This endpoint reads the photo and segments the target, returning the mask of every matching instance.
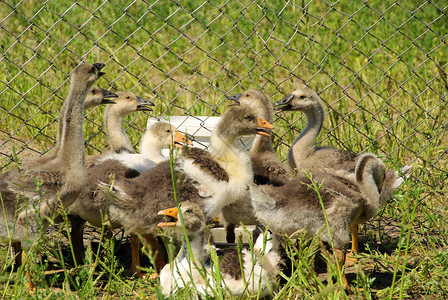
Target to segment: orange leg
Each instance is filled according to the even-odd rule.
[[[347,256],[345,264],[347,268],[348,267],[354,266],[358,261],[356,257],[354,257],[354,255],[359,254],[359,250],[358,233],[358,224],[353,224],[350,228],[352,243],[351,251]]]
[[[132,274],[136,274],[138,277],[142,278],[143,276],[140,269],[140,260],[139,256],[140,244],[140,240],[137,235],[132,234],[130,235],[131,255],[132,258],[131,263],[131,270],[130,270]]]
[[[33,282],[32,283],[31,275],[28,269],[25,273],[25,278],[26,276],[27,280],[25,283],[26,290],[33,292],[35,289],[36,288]],[[22,255],[22,259],[21,263],[23,267],[24,266],[26,261],[26,259],[25,255]]]
[[[160,250],[160,248],[158,240],[153,235],[147,234],[145,234],[141,236],[144,240],[145,244],[149,245],[151,250],[152,256],[153,254],[155,264],[156,272],[159,273],[165,265],[166,263]]]
[[[348,283],[344,270],[345,260],[346,256],[346,252],[345,251],[338,250],[336,253],[338,257],[338,264],[337,266],[338,274],[341,278],[342,284],[344,288],[344,289],[348,287]]]

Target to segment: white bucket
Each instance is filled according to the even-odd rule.
[[[178,131],[189,136],[193,142],[193,146],[204,149],[208,149],[212,132],[218,123],[221,117],[205,116],[165,116],[167,117],[160,118],[150,117],[147,122],[147,128],[159,121],[166,121],[178,129]],[[239,142],[243,148],[249,150],[253,142],[254,136],[248,136],[240,139]],[[166,149],[161,152],[165,157],[169,157],[169,150]]]

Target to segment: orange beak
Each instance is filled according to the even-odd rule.
[[[214,223],[219,223],[220,217],[219,219],[219,215],[215,217],[212,221]]]
[[[182,147],[183,144],[187,144],[191,146],[194,144],[183,134],[177,131],[175,132],[174,141],[173,139],[174,146],[178,147]]]
[[[158,212],[158,216],[159,215],[170,217],[166,219],[174,219],[174,221],[170,220],[166,222],[162,222],[158,224],[158,227],[175,227],[177,224],[178,214],[179,212],[177,207],[173,207],[173,208],[166,209]]]
[[[257,117],[257,134],[268,137],[270,137],[270,135],[269,131],[273,129],[274,128],[270,123],[259,117]]]

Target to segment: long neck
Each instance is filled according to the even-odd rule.
[[[394,192],[397,190],[402,181],[402,179],[398,177],[395,171],[390,169],[386,170],[386,174],[380,195],[380,207],[384,206],[393,196]]]
[[[85,148],[84,143],[84,138],[82,128],[84,100],[90,87],[85,85],[78,85],[72,82],[70,86],[70,91],[67,100],[65,101],[61,116],[59,126],[63,128],[60,131],[60,143],[57,158],[61,164],[61,168],[70,179],[70,181],[76,180],[80,180],[79,177],[83,175],[85,171],[84,152]]]
[[[253,175],[250,158],[247,152],[241,150],[235,145],[235,141],[226,140],[221,138],[218,134],[214,132],[211,137],[211,153],[216,161],[226,170],[229,176],[229,181],[235,180],[236,183],[242,185],[246,185],[253,181]]]
[[[300,168],[301,162],[305,160],[308,156],[312,155],[315,151],[316,145],[316,139],[322,127],[324,116],[324,110],[322,105],[315,106],[316,107],[305,112],[307,119],[307,123],[305,128],[295,140],[288,153],[288,162],[292,168]]]
[[[108,139],[113,152],[117,153],[121,152],[136,153],[132,146],[127,135],[126,134],[123,127],[123,124],[125,116],[111,106],[107,106],[105,110],[105,128]]]
[[[275,152],[272,146],[271,138],[259,135],[255,135],[254,141],[251,148],[249,152],[251,156],[256,155],[259,153],[271,152]]]
[[[364,209],[364,214],[370,218],[374,216],[381,207],[380,199],[380,195],[377,184],[375,180],[374,173],[374,168],[368,166],[366,170],[361,170],[364,168],[357,168],[356,172],[357,184],[361,191],[364,198],[366,202],[366,205]],[[363,172],[363,174],[358,174],[358,172]]]
[[[365,196],[373,201],[378,201],[379,197],[379,192],[378,187],[375,182],[373,175],[370,173],[366,174],[365,174],[363,182],[359,185],[361,190]]]
[[[63,115],[64,117],[66,109],[67,105],[64,104],[66,103],[65,101],[59,113],[58,128],[58,130],[57,137],[55,146],[53,147],[49,153],[45,155],[45,159],[52,159],[56,157],[59,151],[61,143],[62,135],[63,124],[62,126],[63,119]]]
[[[151,136],[144,135],[141,141],[140,148],[140,153],[142,154],[149,159],[150,159],[156,163],[158,163],[166,159],[162,154],[161,152],[162,148],[160,144],[156,142],[156,140]]]
[[[190,234],[189,239],[190,248],[188,248],[186,241],[183,242],[182,248],[177,258],[179,261],[186,257],[190,256],[189,250],[190,249],[196,262],[196,263],[200,263],[202,259],[202,251],[204,244],[204,240],[202,235],[191,235]]]
[[[259,153],[274,152],[272,145],[271,139],[272,138],[260,135],[255,135],[254,141],[250,150],[250,155],[256,155]],[[273,123],[274,119],[273,108],[272,104],[268,105],[259,105],[255,110],[258,116],[262,118],[271,124]]]
[[[63,106],[59,114],[59,118],[58,125],[59,123],[58,129],[57,138],[55,147],[45,156],[46,159],[50,159],[56,157],[59,151],[61,143],[62,131],[63,127],[62,124],[63,120],[62,119],[66,112],[66,105],[63,105]],[[85,111],[95,106],[94,101],[90,101],[89,104],[86,101],[84,102],[83,111]]]
[[[259,153],[274,152],[272,145],[271,138],[259,135],[255,135],[254,141],[250,150],[250,156],[256,155]],[[273,123],[274,119],[273,108],[272,104],[268,105],[260,105],[255,108],[256,114],[271,124]]]

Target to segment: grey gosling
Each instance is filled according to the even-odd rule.
[[[276,187],[268,185],[258,186],[254,184],[250,187],[253,205],[256,217],[274,232],[283,233],[290,235],[300,230],[305,230],[308,237],[319,236],[326,242],[330,243],[328,229],[331,233],[334,250],[342,251],[345,245],[350,239],[350,226],[364,222],[374,216],[384,203],[381,202],[380,193],[385,175],[385,164],[373,154],[367,153],[360,156],[356,164],[354,176],[349,175],[345,177],[315,172],[311,179],[301,174],[285,185]],[[326,228],[326,221],[319,199],[319,195],[324,205],[329,228]],[[320,185],[319,194],[309,186],[314,183]],[[345,258],[345,252],[340,258],[338,264],[341,269]],[[343,285],[348,286],[345,276],[342,272]]]
[[[44,218],[51,216],[59,201],[65,207],[70,206],[76,199],[83,188],[86,180],[86,174],[84,156],[84,143],[82,123],[83,119],[83,105],[89,90],[96,80],[105,73],[100,70],[106,65],[99,63],[94,64],[82,63],[72,71],[69,94],[61,110],[62,114],[60,120],[60,144],[56,155],[47,161],[44,157],[33,162],[28,162],[17,169],[11,170],[0,175],[0,190],[3,203],[3,210],[0,217],[0,242],[22,243],[22,247],[29,248],[32,244],[23,242],[28,241],[34,242],[43,230],[48,225]],[[27,287],[31,289],[32,285],[30,274],[26,273],[28,278]]]
[[[124,91],[120,91],[115,94],[116,96],[113,101],[114,105],[107,106],[104,113],[105,130],[112,150],[121,153],[135,153],[135,152],[123,128],[124,118],[131,113],[141,111],[151,111],[150,106],[154,106],[154,103],[138,96],[133,93]],[[72,214],[69,218],[71,225],[71,236],[75,257],[75,264],[81,262],[84,255],[83,238],[83,234],[85,222],[80,218]],[[91,155],[86,157],[86,163],[87,169],[92,168],[93,165],[110,153],[105,154]],[[139,173],[135,172],[135,176]]]
[[[77,201],[68,208],[72,227],[71,236],[76,262],[81,263],[84,257],[83,232],[86,220],[93,224],[94,226],[101,227],[101,216],[103,207],[98,205],[94,200],[96,196],[92,193],[97,187],[98,181],[109,182],[109,176],[113,175],[115,179],[124,178],[130,178],[138,176],[141,171],[138,166],[142,164],[146,166],[145,170],[156,165],[159,161],[159,157],[163,148],[174,147],[180,146],[186,143],[190,143],[184,135],[175,130],[175,128],[166,122],[157,122],[146,131],[144,139],[147,146],[151,148],[151,153],[141,154],[135,154],[123,153],[106,155],[87,168],[87,174],[88,183]],[[131,268],[131,272],[143,276],[135,266],[140,266],[138,254],[140,242],[136,236],[131,234],[131,247],[132,251],[137,251],[137,256],[132,255],[133,261]],[[107,165],[102,164],[103,161],[108,161]],[[127,160],[134,163],[123,163]],[[149,154],[156,154],[154,158]],[[96,165],[101,165],[100,169]]]
[[[331,147],[320,147],[316,145],[316,139],[322,127],[324,119],[324,107],[322,101],[315,91],[302,84],[298,89],[291,94],[276,102],[273,106],[277,107],[277,112],[286,111],[300,111],[304,112],[307,118],[306,127],[295,140],[288,153],[288,162],[291,167],[299,171],[322,172],[328,171],[332,172],[353,173],[357,162],[360,156],[352,152],[342,149]],[[382,201],[388,201],[404,180],[395,171],[389,170],[386,172],[385,185],[381,192]],[[352,253],[359,254],[358,231],[358,223],[351,228],[352,236]],[[411,168],[408,166],[404,166],[401,171],[405,177],[409,177]]]

